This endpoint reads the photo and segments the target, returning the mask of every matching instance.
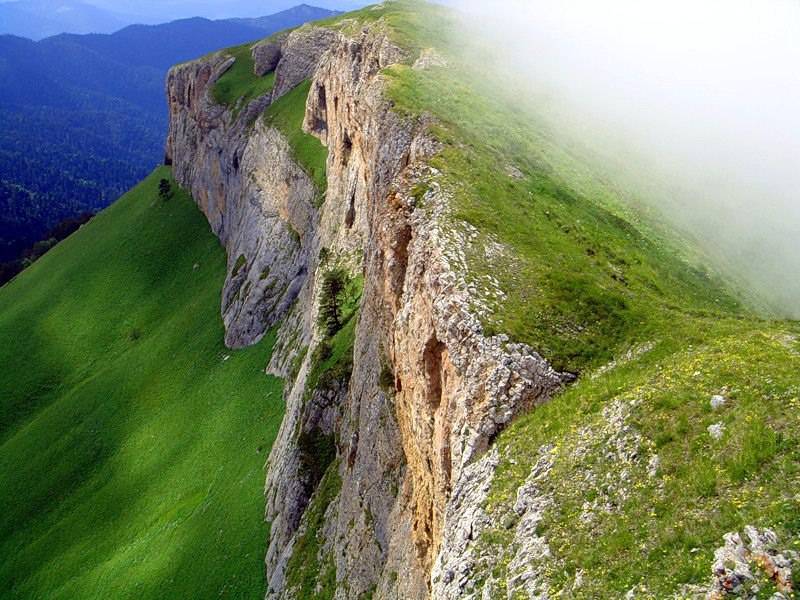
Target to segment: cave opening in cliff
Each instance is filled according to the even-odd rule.
[[[423,356],[427,386],[427,394],[430,407],[434,411],[438,410],[442,400],[443,388],[443,375],[442,371],[443,355],[447,347],[434,336],[427,342]]]
[[[317,107],[313,114],[310,125],[313,132],[322,135],[326,135],[328,130],[327,93],[325,87],[320,84],[317,88]]]

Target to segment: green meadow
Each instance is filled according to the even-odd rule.
[[[160,169],[0,291],[0,597],[61,599],[102,598],[262,598],[265,592],[263,563],[269,526],[263,520],[263,467],[282,418],[282,382],[264,374],[275,336],[248,350],[232,352],[224,347],[219,301],[226,268],[224,252],[189,196],[178,189],[166,202],[158,198],[158,180],[170,177],[168,169]]]

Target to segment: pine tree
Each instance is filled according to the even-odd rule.
[[[170,199],[172,195],[171,184],[167,179],[162,178],[159,183],[159,196],[162,201],[166,201]]]
[[[343,298],[347,283],[347,274],[342,268],[335,268],[326,272],[323,277],[321,288],[320,316],[319,318],[321,327],[329,337],[335,335],[342,327],[342,318]]]

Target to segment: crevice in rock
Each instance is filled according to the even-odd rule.
[[[442,447],[441,454],[441,465],[443,476],[443,480],[449,494],[451,488],[452,474],[452,455],[450,445],[448,443]],[[449,438],[449,431],[448,436]]]
[[[345,218],[345,224],[348,229],[351,229],[355,221],[355,208],[356,190],[355,185],[350,195],[349,206]]]
[[[310,127],[312,132],[320,136],[326,136],[328,131],[327,114],[327,95],[325,87],[321,85],[317,87],[317,104],[311,120]]]
[[[446,346],[434,335],[426,344],[423,356],[427,385],[427,398],[432,411],[435,412],[441,404],[443,389],[443,380],[442,363],[443,355],[446,350]]]
[[[392,278],[393,292],[395,299],[399,302],[402,295],[408,267],[409,255],[408,251],[412,237],[412,230],[409,224],[406,222],[397,234],[394,251],[395,265],[395,272]]]
[[[343,134],[342,150],[341,157],[341,161],[343,165],[348,165],[352,152],[353,146],[352,139],[346,131]]]

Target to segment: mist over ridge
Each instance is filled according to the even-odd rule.
[[[518,99],[521,108],[546,119],[555,131],[588,147],[615,182],[636,192],[649,208],[695,239],[711,258],[778,315],[800,318],[800,85],[800,3],[784,0],[722,2],[718,0],[659,2],[568,0],[551,4],[540,0],[507,0],[489,3],[473,0],[449,0],[462,14],[449,36],[450,45],[495,74]]]

